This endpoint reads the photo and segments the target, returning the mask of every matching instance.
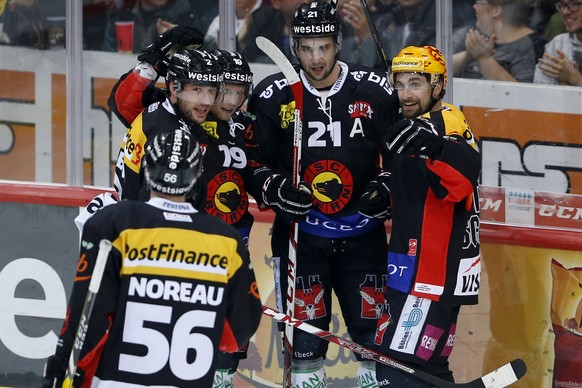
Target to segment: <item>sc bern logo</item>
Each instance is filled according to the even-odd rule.
[[[317,210],[324,214],[333,214],[342,210],[351,198],[353,191],[353,178],[351,173],[346,166],[339,162],[332,160],[322,160],[314,163],[307,168],[305,172],[304,177],[307,182],[311,182],[311,187],[316,200],[314,205]]]
[[[233,170],[226,170],[218,174],[208,182],[207,190],[206,211],[207,213],[220,218],[229,224],[237,222],[244,214],[248,206],[248,196],[242,185],[242,178],[240,174]]]

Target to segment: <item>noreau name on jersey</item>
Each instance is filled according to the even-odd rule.
[[[196,285],[189,281],[181,282],[171,280],[149,279],[144,277],[140,278],[132,277],[130,281],[128,293],[129,296],[138,296],[155,300],[159,299],[176,301],[190,303],[200,303],[204,305],[218,306],[222,303],[224,292],[224,287],[209,286],[202,284]]]

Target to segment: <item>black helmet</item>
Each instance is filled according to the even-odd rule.
[[[173,82],[176,92],[179,92],[182,88],[183,83],[192,83],[203,86],[215,86],[220,89],[222,82],[222,71],[215,56],[205,51],[183,49],[175,53],[171,59],[168,67],[166,81]]]
[[[157,134],[146,148],[144,164],[146,181],[148,186],[151,190],[165,194],[174,195],[183,195],[187,193],[197,180],[201,173],[202,161],[201,150],[195,138],[183,129],[174,129],[174,130]]]
[[[252,92],[253,80],[253,74],[248,63],[239,52],[216,49],[212,53],[218,60],[219,66],[221,67],[223,74],[223,80],[225,84],[229,84],[242,85],[246,87],[246,92],[247,96]]]
[[[341,41],[342,37],[340,24],[335,7],[326,1],[313,1],[310,3],[301,4],[295,13],[291,26],[291,46],[294,54],[299,38],[310,37],[333,36],[336,43],[341,46]]]

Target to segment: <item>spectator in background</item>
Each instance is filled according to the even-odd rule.
[[[117,43],[115,25],[116,21],[134,21],[133,40],[133,52],[137,54],[154,41],[157,36],[178,25],[195,25],[195,18],[190,8],[190,4],[188,0],[137,0],[130,2],[126,0],[114,0],[114,1],[108,13],[102,49],[105,51],[117,51]]]
[[[582,86],[582,3],[575,1],[557,1],[556,6],[564,22],[567,32],[557,35],[547,44],[542,59],[541,57],[535,70],[534,82],[544,84],[554,84],[578,86]]]
[[[309,2],[308,0],[271,0],[272,7],[265,7],[260,9],[252,15],[251,20],[246,24],[246,29],[238,34],[244,34],[244,38],[240,38],[240,51],[248,62],[267,63],[273,63],[256,45],[255,40],[257,36],[263,36],[278,46],[292,63],[297,63],[297,59],[291,53],[289,41],[291,21],[293,20],[294,15],[300,4]]]
[[[101,50],[102,48],[104,36],[104,30],[103,26],[106,25],[107,19],[107,14],[113,3],[113,0],[83,0],[83,48],[86,50]]]
[[[241,43],[242,40],[244,45],[244,40],[247,30],[247,24],[251,22],[252,18],[252,14],[259,10],[263,5],[263,0],[236,0],[235,3],[236,21],[235,32],[237,39],[236,45],[238,50],[242,50]],[[220,27],[219,23],[220,15],[217,15],[213,20],[207,30],[205,38],[204,47],[205,49],[210,51],[218,48],[218,46]]]
[[[219,13],[219,1],[215,0],[189,0],[192,10],[196,10],[196,14],[198,17],[197,24],[194,26],[205,34],[211,23],[214,19]]]
[[[47,38],[46,33],[45,20],[38,0],[8,0],[6,7],[2,15],[3,31],[1,39],[1,43],[19,46],[24,46],[42,49],[47,49]]]
[[[453,30],[456,30],[462,27],[476,24],[475,23],[475,13],[473,9],[474,0],[453,0],[452,4],[453,8]]]
[[[547,24],[544,29],[543,34],[545,38],[549,41],[559,34],[567,32],[567,30],[563,19],[559,12],[555,12],[549,19]]]
[[[434,45],[436,37],[435,6],[434,0],[399,0],[393,10],[384,14],[375,22],[383,49],[389,61],[405,46],[413,45],[417,46]],[[349,62],[373,67],[379,69],[383,68],[381,63],[374,40],[370,35],[364,39],[356,33],[354,37],[345,39],[341,55],[341,59]]]
[[[528,23],[529,27],[543,34],[548,23],[555,11],[555,0],[536,0],[530,2],[530,17]]]
[[[366,17],[360,0],[339,0],[338,7],[343,38],[342,41],[343,50],[340,54],[341,59],[349,62],[363,64],[370,67],[375,63],[374,57],[364,58],[357,58],[360,53],[358,49],[365,41],[369,40],[373,42],[372,32]],[[395,0],[367,0],[368,7],[374,27],[378,25],[378,21],[383,19],[386,15],[391,13],[398,2]],[[374,53],[370,52],[378,57],[377,49]]]
[[[530,0],[477,0],[474,6],[476,17],[476,29],[470,28],[466,31],[465,39],[459,43],[459,36],[465,32],[461,29],[457,31],[454,38],[454,45],[453,68],[455,76],[467,78],[520,82],[532,82],[536,63],[542,55],[545,41],[541,34],[528,26],[528,22],[531,8]]]

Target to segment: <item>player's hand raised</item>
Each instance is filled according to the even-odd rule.
[[[196,28],[189,26],[179,26],[170,29],[158,36],[154,42],[145,48],[143,52],[137,57],[138,60],[151,64],[156,70],[160,76],[165,77],[167,72],[167,68],[170,60],[174,52],[181,48],[193,49],[197,49],[202,46],[204,39],[204,35]]]

